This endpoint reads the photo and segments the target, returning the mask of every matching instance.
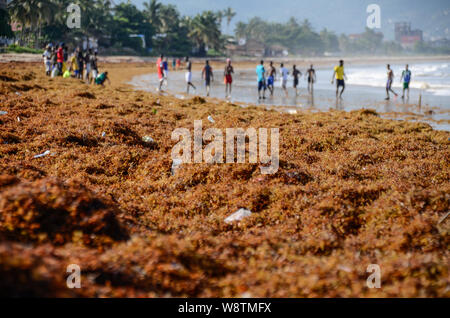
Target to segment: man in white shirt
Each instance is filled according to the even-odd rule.
[[[47,45],[46,49],[43,54],[45,68],[46,74],[48,76],[52,75],[51,74],[51,56],[50,47],[51,46]]]
[[[282,62],[280,66],[281,82],[281,86],[284,91],[286,95],[286,97],[288,97],[287,84],[288,80],[289,72],[287,68],[285,68],[283,63]]]

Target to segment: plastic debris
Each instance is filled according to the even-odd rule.
[[[449,216],[450,214],[450,212],[446,212],[448,213],[440,219],[438,223],[439,224],[443,223]]]
[[[22,94],[18,92],[15,92],[16,95],[21,96]]]
[[[102,138],[105,137],[106,133],[107,132],[102,132],[101,136]]]
[[[153,143],[155,142],[153,138],[149,136],[143,136],[142,139],[143,142],[148,143]]]
[[[182,160],[180,159],[173,159],[172,163],[171,172],[172,176],[175,175],[177,168],[178,170],[182,163]]]
[[[0,111],[0,115],[6,115],[9,113],[5,111]]]
[[[231,223],[235,221],[240,221],[246,217],[253,215],[251,214],[253,213],[249,210],[241,208],[242,209],[240,209],[225,219],[226,224],[227,223]]]
[[[288,109],[286,112],[289,114],[297,114],[297,111],[293,109]]]
[[[33,156],[35,157],[33,158],[39,158],[49,155],[51,152],[48,150],[43,153],[38,155]]]
[[[212,117],[211,114],[209,117],[208,115],[208,119],[211,123],[215,123],[215,121]]]
[[[17,116],[17,121],[20,122],[21,121],[19,116],[18,118]]]

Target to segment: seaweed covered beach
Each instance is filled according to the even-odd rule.
[[[221,100],[194,97],[182,99],[134,90],[126,83],[132,76],[152,72],[151,64],[135,63],[102,65],[110,74],[112,86],[89,86],[76,79],[46,78],[41,63],[0,63],[0,294],[6,296],[91,297],[450,297],[449,245],[450,217],[450,132],[433,130],[428,124],[384,119],[372,110],[285,113],[254,106],[244,107]],[[279,170],[274,175],[262,175],[259,164],[183,164],[173,174],[171,152],[176,142],[170,138],[175,128],[193,129],[194,120],[202,120],[203,128],[280,128]],[[66,284],[67,267],[76,263],[81,269],[81,289],[69,289]],[[369,264],[379,264],[381,271],[381,288],[369,289],[366,283]],[[252,211],[251,215],[237,222],[225,222],[226,218],[242,208]]]

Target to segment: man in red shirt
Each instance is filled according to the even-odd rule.
[[[63,49],[64,43],[62,43],[58,46],[57,53],[57,65],[59,73],[59,75],[62,75],[62,69],[64,61],[64,54]]]
[[[158,91],[160,91],[162,90],[162,86],[164,81],[164,69],[163,60],[164,56],[165,55],[161,54],[159,59],[157,60],[157,64],[156,64],[159,80],[159,86]]]

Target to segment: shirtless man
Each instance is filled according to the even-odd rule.
[[[212,68],[210,65],[208,60],[206,60],[205,65],[202,71],[202,77],[205,81],[205,84],[208,98],[210,95],[210,89],[211,81],[214,81],[213,69]]]
[[[394,79],[394,73],[390,67],[389,63],[387,66],[387,77],[388,77],[386,86],[386,90],[387,96],[385,100],[389,100],[390,98],[389,92],[392,92],[397,98],[398,94],[394,91],[393,92],[392,86]]]
[[[295,90],[296,96],[298,96],[298,92],[299,78],[300,77],[302,76],[302,72],[296,68],[296,64],[295,66],[294,64],[292,74],[294,78],[294,81],[293,86]]]
[[[316,80],[316,75],[315,71],[313,67],[313,65],[311,65],[309,69],[307,71],[308,90],[311,94],[313,92],[314,84]]]
[[[274,93],[274,83],[276,79],[276,69],[273,65],[273,63],[271,60],[268,73],[267,86],[271,94],[272,97]]]
[[[192,80],[192,64],[188,57],[186,57],[186,70],[185,77],[187,85],[187,94],[189,94],[189,89],[191,86],[194,90],[194,92],[196,91],[196,87],[193,85]]]
[[[224,70],[224,74],[225,90],[225,98],[229,98],[231,97],[232,85],[233,80],[232,76],[234,73],[234,69],[231,63],[231,59],[227,59],[227,63]]]

